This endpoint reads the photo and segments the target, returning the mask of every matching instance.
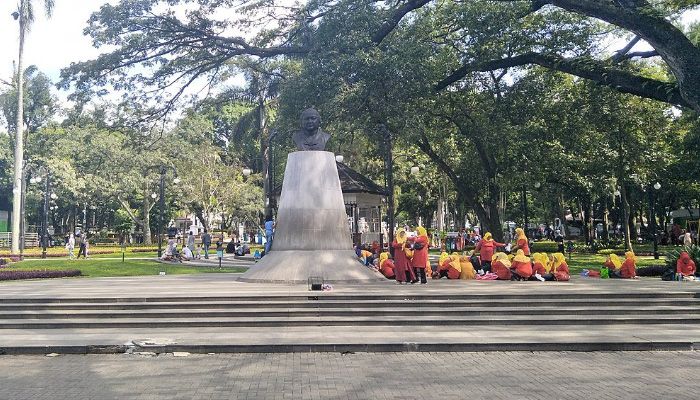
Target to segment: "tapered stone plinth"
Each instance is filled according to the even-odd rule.
[[[380,280],[384,279],[380,274],[370,270],[359,263],[352,247],[345,208],[336,165],[333,153],[322,151],[297,151],[289,154],[285,171],[272,250],[238,280],[252,282],[293,283],[307,283],[309,277],[321,277],[327,282],[356,282]]]

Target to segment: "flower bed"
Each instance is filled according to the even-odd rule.
[[[134,253],[154,252],[158,249],[154,247],[155,248],[135,248],[131,249],[131,252]]]
[[[56,251],[51,252],[47,252],[46,257],[48,258],[67,257],[68,253],[66,249],[61,249],[60,253]],[[22,255],[26,258],[37,258],[42,257],[42,251],[31,250],[29,251],[25,251]],[[115,254],[115,250],[96,250],[88,249],[88,255],[105,254]],[[0,253],[0,257],[8,257],[12,259],[19,259],[19,255],[12,254],[8,253]],[[78,249],[76,246],[75,253],[77,256]]]
[[[44,278],[50,278],[73,277],[82,275],[80,270],[32,270],[28,271],[20,270],[10,270],[8,271],[0,271],[0,281],[9,280],[35,279]]]

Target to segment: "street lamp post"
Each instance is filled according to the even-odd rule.
[[[42,258],[47,258],[48,236],[48,217],[49,209],[50,187],[50,175],[47,170],[45,186],[44,201],[44,205],[42,237]]]
[[[394,188],[393,167],[395,159],[393,157],[393,143],[391,135],[383,124],[380,127],[384,136],[386,149],[385,156],[385,191],[387,198],[388,239],[391,254],[393,257],[393,249],[391,245],[394,239],[395,211],[394,202]],[[412,166],[409,172],[413,175],[419,174],[420,168],[417,166]],[[397,159],[401,157],[406,157],[405,155],[397,156]]]
[[[528,231],[528,227],[529,223],[528,218],[527,194],[527,190],[525,186],[523,186],[522,193],[522,203],[524,219],[524,230],[527,235]]]
[[[651,224],[652,222],[653,242],[653,247],[654,259],[659,259],[658,246],[658,235],[656,223],[655,204],[658,190],[661,188],[661,184],[657,181],[653,186],[653,191],[650,190],[650,195],[652,198],[650,214]]]

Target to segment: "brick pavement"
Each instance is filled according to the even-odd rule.
[[[336,353],[236,354],[192,355],[178,358],[169,353],[156,356],[130,355],[63,355],[52,358],[41,356],[0,356],[0,399],[7,400],[161,399],[435,399],[697,399],[700,391],[697,378],[700,374],[700,351],[684,352],[566,352],[412,353],[361,353],[344,355]]]

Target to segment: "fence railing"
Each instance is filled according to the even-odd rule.
[[[38,233],[34,233],[27,232],[25,235],[25,248],[34,247],[39,247],[40,243],[39,237]],[[12,241],[12,236],[11,232],[0,232],[0,248],[7,248],[11,247]]]

